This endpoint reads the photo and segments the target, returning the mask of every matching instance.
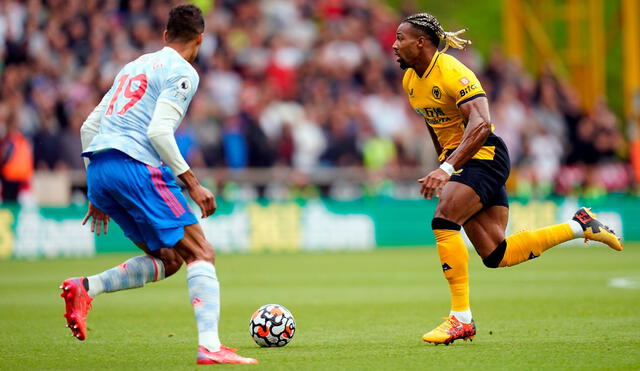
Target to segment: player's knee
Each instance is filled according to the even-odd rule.
[[[168,277],[179,271],[180,267],[182,266],[183,262],[182,258],[177,254],[172,254],[172,256],[168,257],[163,257],[163,259],[162,259],[165,269],[165,277]]]
[[[189,264],[198,261],[204,261],[214,263],[215,261],[215,254],[213,248],[206,239],[200,229],[185,229],[185,237],[175,246],[186,263]]]
[[[445,202],[441,202],[438,206],[434,215],[434,219],[441,219],[449,221],[456,224],[462,224],[457,221],[457,214],[455,210],[451,207],[449,207],[450,203]]]
[[[507,245],[504,239],[487,257],[483,258],[483,262],[486,267],[491,268],[498,268],[504,257],[506,249],[506,245]]]
[[[165,277],[169,277],[178,271],[183,264],[183,260],[181,256],[173,249],[164,248],[166,249],[161,249],[159,253],[159,258],[162,262],[164,266]],[[154,256],[158,257],[158,255]]]
[[[215,263],[215,252],[213,248],[210,243],[205,240],[199,243],[197,249],[196,248],[195,260],[203,260],[211,263]]]

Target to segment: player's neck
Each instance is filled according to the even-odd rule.
[[[189,44],[175,43],[166,43],[165,46],[173,49],[177,52],[186,60],[191,63],[192,61],[193,52],[192,48]]]
[[[431,64],[432,61],[436,53],[437,49],[434,48],[426,51],[423,58],[420,58],[420,59],[417,64],[413,68],[418,75],[418,76],[423,77],[425,73]]]

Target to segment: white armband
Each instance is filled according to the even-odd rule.
[[[166,165],[171,169],[175,176],[177,176],[189,170],[189,166],[184,159],[179,150],[174,135],[174,131],[180,122],[181,115],[171,102],[162,99],[157,102],[151,121],[147,130],[148,137],[152,145]]]
[[[446,172],[450,177],[455,171],[454,167],[450,164],[447,162],[443,162],[440,166],[439,168]]]

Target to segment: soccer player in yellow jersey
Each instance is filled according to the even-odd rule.
[[[505,230],[508,220],[508,202],[504,184],[508,178],[510,167],[509,155],[504,143],[493,131],[486,94],[474,73],[455,58],[444,53],[449,46],[462,48],[470,42],[459,37],[460,31],[453,33],[444,31],[435,17],[424,12],[405,18],[398,27],[393,48],[401,67],[405,70],[403,86],[413,109],[423,117],[442,165],[420,179],[422,195],[426,198],[438,197],[439,201],[431,223],[444,275],[449,284],[452,304],[450,313],[443,323],[422,337],[424,341],[437,344],[448,344],[458,339],[471,339],[476,333],[469,302],[468,265],[469,256],[460,232],[462,226],[486,266],[492,268],[512,266],[537,257],[546,250],[563,242],[577,238],[603,242],[615,250],[623,250],[620,242],[612,230],[605,226],[586,207],[578,210],[571,221],[535,230],[520,232],[505,238]],[[441,40],[447,45],[441,53],[438,49]]]

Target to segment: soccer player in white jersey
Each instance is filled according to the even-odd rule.
[[[87,159],[87,176],[89,208],[82,224],[91,219],[91,230],[99,236],[101,229],[106,233],[111,217],[121,227],[125,235],[147,254],[131,258],[118,266],[93,276],[71,278],[62,282],[62,296],[65,300],[67,325],[80,341],[86,338],[86,316],[94,297],[102,293],[134,288],[163,279],[178,271],[184,261],[187,265],[187,280],[190,299],[194,309],[199,335],[197,364],[242,363],[258,363],[253,359],[240,356],[231,348],[221,345],[218,335],[219,307],[219,286],[214,265],[214,252],[175,181],[174,173],[186,184],[190,196],[200,208],[202,219],[214,213],[216,204],[213,194],[201,185],[179,152],[174,135],[198,86],[199,76],[191,64],[196,57],[203,38],[204,21],[201,11],[193,5],[180,5],[171,9],[164,37],[166,47],[156,52],[144,55],[126,65],[117,75],[113,85],[81,127],[83,154]]]

